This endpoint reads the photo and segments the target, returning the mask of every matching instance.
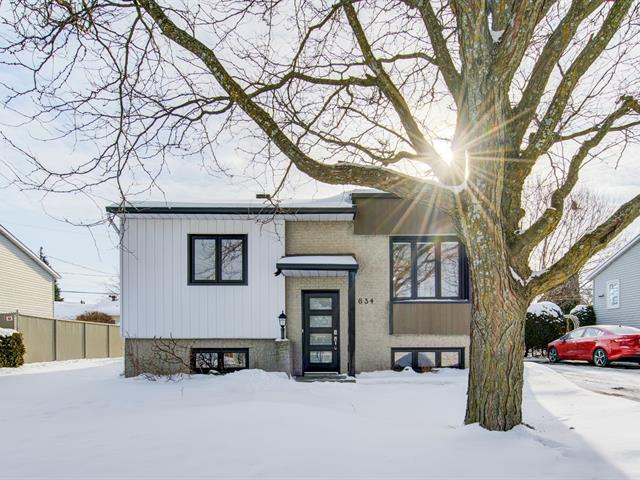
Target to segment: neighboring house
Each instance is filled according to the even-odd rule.
[[[53,318],[54,293],[54,279],[61,278],[58,274],[0,224],[0,313],[6,313],[18,311],[24,315]]]
[[[61,320],[75,320],[77,316],[85,313],[98,311],[106,314],[110,316],[116,324],[120,322],[120,300],[105,299],[93,304],[66,301],[54,302],[54,318]]]
[[[596,318],[598,324],[619,324],[640,327],[640,235],[638,235],[625,246],[588,275],[586,280],[593,281],[593,302]]]
[[[286,371],[295,375],[311,372],[337,372],[350,373],[412,366],[417,369],[438,366],[463,367],[468,360],[470,320],[470,283],[464,247],[458,242],[450,219],[439,212],[383,192],[358,191],[331,199],[266,206],[261,203],[218,204],[140,203],[121,209],[112,205],[107,211],[121,216],[123,232],[121,267],[122,334],[125,338],[125,373],[130,376],[142,371],[163,370],[156,363],[159,338],[169,339],[182,359],[182,368],[190,363],[196,371],[231,370],[244,367]],[[288,343],[275,340],[281,336],[277,316],[286,311]],[[291,355],[282,362],[283,348]]]

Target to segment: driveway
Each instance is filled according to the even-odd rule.
[[[597,393],[625,398],[640,402],[640,366],[636,364],[614,364],[605,368],[600,368],[581,362],[564,362],[553,364],[541,359],[528,359],[527,361],[542,363],[559,373],[578,386]]]

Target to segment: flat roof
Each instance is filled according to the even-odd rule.
[[[268,201],[248,200],[242,200],[235,202],[209,202],[205,203],[152,201],[128,202],[123,205],[110,205],[106,207],[107,212],[115,214],[195,214],[250,215],[279,215],[312,214],[354,214],[356,209],[352,203],[350,194],[346,193],[332,197],[306,200],[288,200],[275,204]]]
[[[283,257],[277,261],[277,269],[323,269],[346,270],[356,270],[359,264],[353,255],[293,255]]]

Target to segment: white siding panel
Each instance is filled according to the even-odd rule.
[[[594,278],[594,293],[593,297],[597,323],[606,324],[620,324],[640,327],[640,242],[614,261]],[[608,309],[606,305],[606,283],[613,280],[620,280],[620,308]]]
[[[53,318],[53,277],[4,235],[0,234],[0,312],[14,312],[18,309],[22,314],[44,317]]]
[[[122,330],[125,337],[142,338],[164,337],[185,338],[276,338],[279,333],[277,317],[284,308],[284,278],[274,276],[276,262],[284,255],[284,221],[278,220],[264,224],[248,219],[198,219],[173,216],[169,218],[128,218],[125,223],[122,253]],[[188,285],[188,234],[248,234],[248,286],[225,285]]]

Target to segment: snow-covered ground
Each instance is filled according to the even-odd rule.
[[[142,378],[123,379],[121,361],[101,360],[54,363],[36,368],[29,366],[0,377],[1,478],[47,478],[70,479],[111,478],[245,478],[326,479],[330,478],[385,479],[401,478],[512,479],[600,479],[637,478],[640,474],[640,446],[637,429],[640,424],[640,409],[637,402],[584,390],[542,364],[526,365],[525,421],[535,429],[523,426],[505,434],[463,425],[467,371],[447,370],[426,374],[380,372],[360,376],[356,384],[290,382],[284,375],[248,370],[221,377],[195,376],[178,381],[150,381]]]

